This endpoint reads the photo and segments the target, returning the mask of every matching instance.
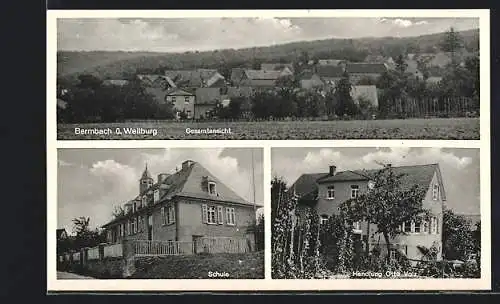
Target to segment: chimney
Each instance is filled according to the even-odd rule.
[[[160,183],[161,183],[170,175],[165,173],[161,173],[159,174],[158,174],[157,178],[157,182]]]
[[[336,171],[336,166],[334,165],[330,165],[329,168],[329,175],[331,176],[335,175]]]

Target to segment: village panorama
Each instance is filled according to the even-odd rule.
[[[173,52],[128,51],[103,51],[96,45],[94,51],[79,51],[75,45],[79,36],[69,30],[58,33],[58,41],[67,41],[68,48],[57,50],[57,119],[58,139],[336,139],[479,139],[479,27],[461,31],[451,26],[436,33],[422,31],[421,35],[357,38],[337,38],[291,42],[273,45],[238,48],[221,48],[212,50]],[[187,19],[177,19],[167,24],[182,24]],[[220,23],[229,22],[232,18],[226,18]]]

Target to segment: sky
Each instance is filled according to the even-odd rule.
[[[72,219],[81,216],[90,217],[90,226],[95,228],[109,222],[112,218],[112,212],[115,206],[121,205],[137,196],[139,189],[139,179],[147,162],[149,170],[155,181],[158,173],[174,173],[176,167],[180,168],[183,161],[189,159],[198,162],[222,182],[249,202],[253,202],[252,175],[252,149],[254,158],[255,186],[255,200],[258,204],[263,205],[263,166],[262,162],[263,154],[262,149],[250,148],[230,148],[226,149],[212,148],[131,149],[93,149],[58,149],[58,203],[57,226],[71,233],[73,228]]]
[[[376,162],[390,163],[394,166],[403,165],[418,165],[438,163],[441,171],[447,199],[445,205],[457,213],[466,214],[480,214],[480,177],[479,149],[411,148],[273,148],[271,152],[272,162],[272,172],[273,176],[283,177],[289,186],[293,184],[302,173],[327,173],[330,165],[337,165],[337,171],[381,168]]]
[[[303,18],[277,18],[269,17],[247,18],[231,18],[170,18],[166,19],[142,18],[69,18],[57,19],[57,38],[58,50],[87,51],[97,50],[106,51],[139,51],[170,52],[199,51],[219,49],[252,47],[286,43],[295,41],[314,40],[332,38],[351,38],[391,36],[395,37],[414,36],[443,32],[452,27],[459,31],[479,28],[479,18],[473,18],[353,18],[325,17]]]

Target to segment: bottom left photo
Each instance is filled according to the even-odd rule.
[[[56,244],[49,244],[57,247],[57,279],[264,279],[263,149],[259,148],[85,148],[62,148],[58,150],[57,179],[57,217]]]

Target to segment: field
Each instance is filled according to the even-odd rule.
[[[164,122],[158,121],[148,122],[67,124],[57,124],[58,140],[107,140],[128,139],[132,140],[147,139],[167,140],[172,139],[193,140],[208,139],[245,140],[273,140],[336,139],[446,139],[450,140],[479,139],[480,135],[479,118],[433,118],[429,119],[337,121],[302,121],[226,122]],[[209,129],[227,128],[232,133],[218,134],[190,134],[186,133],[186,128],[195,129]],[[90,129],[95,128],[101,130],[109,128],[110,135],[75,135],[75,128]],[[152,130],[157,130],[157,135],[124,134],[125,128]],[[117,129],[122,133],[117,135]]]

